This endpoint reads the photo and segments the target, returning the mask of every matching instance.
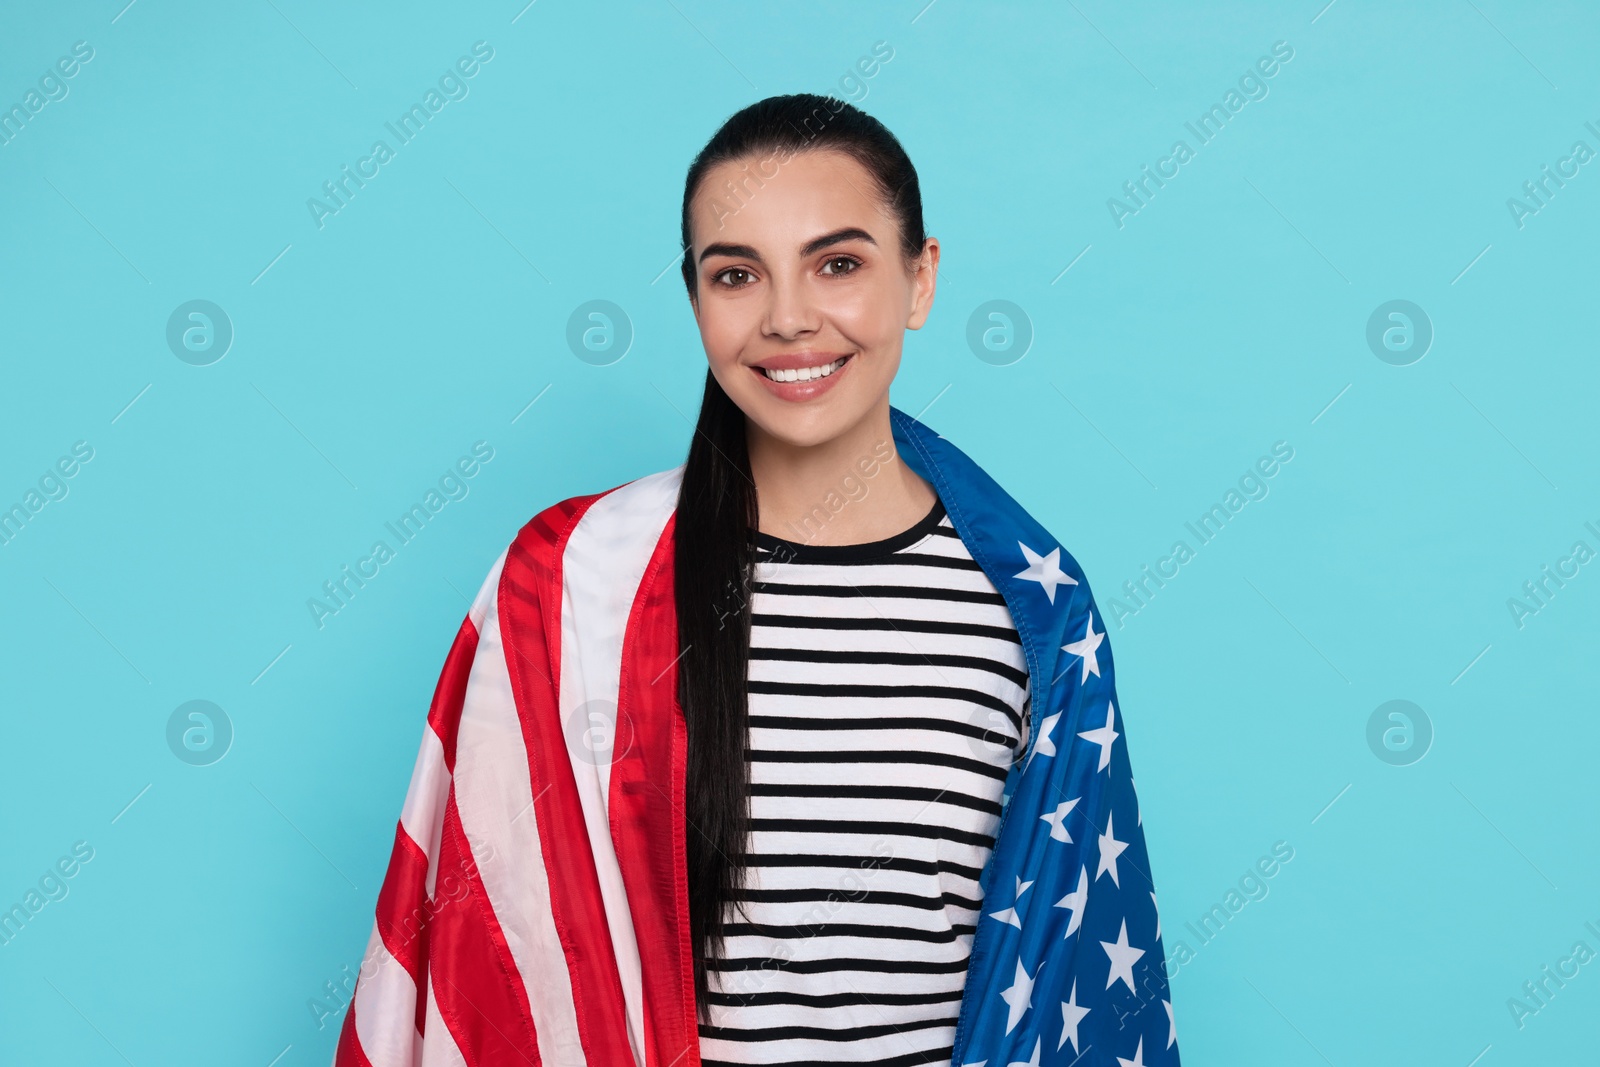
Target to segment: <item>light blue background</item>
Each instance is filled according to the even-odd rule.
[[[15,502],[79,439],[95,456],[0,554],[5,761],[0,781],[0,906],[10,906],[80,839],[96,855],[0,954],[0,1059],[8,1063],[325,1065],[339,1018],[319,1030],[308,1002],[360,959],[434,681],[470,596],[520,525],[544,506],[679,463],[705,366],[674,259],[684,169],[725,116],[768,93],[830,90],[857,100],[899,135],[921,173],[928,225],[945,249],[936,310],[908,350],[892,399],[964,448],[1063,541],[1088,572],[1103,609],[1279,440],[1295,457],[1148,605],[1111,632],[1167,942],[1198,949],[1172,980],[1180,1045],[1189,1064],[1547,1063],[1594,1055],[1600,963],[1590,963],[1519,1029],[1506,1002],[1600,925],[1595,706],[1600,563],[1590,563],[1519,630],[1506,602],[1600,524],[1594,319],[1600,162],[1591,162],[1520,229],[1505,202],[1580,139],[1600,150],[1600,13],[1590,4],[1451,0],[1423,3],[832,4],[774,13],[759,5],[654,0],[615,10],[571,3],[350,4],[110,2],[6,6],[0,31],[0,105],[11,106],[79,39],[95,56],[0,153],[0,506]],[[480,439],[496,451],[469,487],[320,631],[305,604]],[[321,230],[305,205],[479,39],[494,59]],[[1117,228],[1105,203],[1170,145],[1280,39],[1295,56],[1139,213]],[[191,367],[166,347],[167,317],[192,298],[222,305],[237,334],[220,363]],[[1419,303],[1437,333],[1421,362],[1392,367],[1366,347],[1367,316],[1391,298]],[[220,763],[189,767],[166,747],[167,717],[192,698],[224,707],[236,736]],[[624,307],[636,337],[619,363],[594,367],[567,349],[567,317],[592,298]],[[1367,747],[1367,718],[1391,698],[1417,702],[1436,734],[1421,762],[1392,767]],[[967,318],[991,298],[1022,306],[1036,335],[1024,359],[995,367],[966,347]],[[1295,855],[1208,945],[1185,934],[1277,840]],[[895,56],[853,95],[838,80],[880,40]]]

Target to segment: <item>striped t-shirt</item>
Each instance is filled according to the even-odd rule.
[[[883,1067],[950,1062],[971,943],[982,904],[978,881],[993,846],[1005,777],[1026,731],[1028,677],[1021,645],[1007,608],[937,503],[924,519],[896,536],[865,544],[817,547],[757,534],[749,679],[751,849],[745,890],[726,909],[726,950],[709,966],[710,1020],[699,1029],[704,1064],[875,1064]]]

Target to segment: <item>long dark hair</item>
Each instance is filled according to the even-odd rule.
[[[706,961],[723,953],[724,909],[744,885],[749,791],[747,696],[750,626],[750,582],[758,523],[757,498],[748,457],[745,416],[708,370],[701,407],[682,479],[675,516],[675,598],[680,648],[678,695],[687,728],[686,819],[687,875],[696,1000],[701,1021],[708,1018]],[[732,115],[693,160],[686,177],[682,213],[683,277],[691,298],[698,300],[696,252],[692,246],[691,205],[708,171],[726,161],[750,160],[743,182],[729,185],[722,208],[735,211],[796,152],[829,148],[850,155],[874,177],[884,202],[899,221],[901,251],[909,262],[921,254],[925,237],[918,177],[899,141],[880,122],[843,100],[812,94],[771,96]]]

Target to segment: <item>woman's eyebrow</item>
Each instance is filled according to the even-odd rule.
[[[811,255],[818,251],[836,244],[851,240],[863,240],[870,244],[876,245],[875,241],[867,231],[858,227],[847,227],[814,239],[806,244],[801,250],[802,257]]]
[[[833,245],[852,240],[863,240],[875,246],[876,242],[868,232],[858,227],[847,227],[813,239],[800,248],[800,256],[806,257]],[[729,243],[712,243],[703,250],[699,258],[701,262],[713,256],[724,256],[749,259],[758,262],[764,262],[761,256],[752,246]]]

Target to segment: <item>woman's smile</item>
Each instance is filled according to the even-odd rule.
[[[853,362],[854,353],[848,353],[829,360],[826,353],[798,353],[768,359],[750,368],[771,395],[786,401],[803,402],[816,398],[831,390]]]

